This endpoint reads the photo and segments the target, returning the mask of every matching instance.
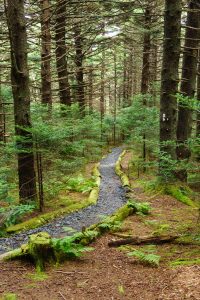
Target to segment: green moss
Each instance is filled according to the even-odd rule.
[[[45,267],[44,265],[45,261],[49,261],[53,256],[52,246],[51,237],[48,233],[44,232],[40,232],[36,234],[34,234],[29,236],[28,248],[28,252],[34,261],[36,268],[36,269],[39,273],[43,272]]]
[[[187,194],[187,190],[184,187],[172,185],[169,185],[165,187],[165,192],[170,195],[172,196],[181,202],[189,206],[193,207],[197,207],[197,205],[185,194]]]
[[[13,293],[6,293],[8,294],[4,294],[2,299],[1,297],[0,299],[3,300],[17,300],[17,295]]]
[[[126,151],[125,149],[119,157],[115,165],[115,170],[116,174],[120,177],[122,184],[123,187],[130,187],[130,182],[128,177],[122,170],[121,166],[121,162],[123,157],[126,153]]]
[[[35,272],[37,273],[28,274],[27,277],[34,281],[43,281],[47,279],[48,279],[48,275],[46,273],[42,272]]]
[[[187,235],[183,236],[179,238],[175,241],[177,241],[177,243],[182,244],[191,244],[200,246],[200,235]]]
[[[7,252],[1,255],[0,257],[0,261],[4,260],[5,261],[14,259],[19,258],[26,255],[27,253],[27,245],[22,245],[21,248],[18,248],[13,250],[9,252]]]
[[[54,219],[63,215],[66,215],[71,213],[82,209],[90,205],[96,204],[97,200],[98,200],[100,181],[100,174],[98,169],[99,165],[100,164],[96,164],[92,172],[93,176],[95,176],[95,180],[97,186],[92,189],[89,195],[88,199],[85,200],[80,202],[81,203],[76,203],[64,208],[61,208],[55,211],[41,215],[37,217],[31,219],[19,224],[8,227],[6,230],[7,233],[17,233],[23,231],[25,231],[39,227]]]
[[[194,259],[183,258],[179,258],[179,259],[173,261],[168,264],[172,267],[184,266],[195,265],[199,264],[197,265],[199,265],[200,263],[200,258]]]
[[[29,241],[27,245],[24,245],[20,248],[5,254],[5,259],[16,258],[20,256],[27,255],[31,257],[35,264],[37,272],[43,272],[45,266],[45,262],[58,262],[65,258],[66,259],[65,251],[66,249],[66,242],[65,238],[61,239],[51,239],[48,233],[40,232],[41,233],[34,234],[29,237]],[[77,245],[77,248],[70,248],[70,253],[77,254],[77,249],[82,250],[81,251],[88,251],[80,247],[83,245],[88,245],[104,232],[106,226],[102,226],[106,222],[108,230],[114,226],[118,223],[121,222],[130,215],[139,211],[143,204],[139,204],[131,203],[130,200],[127,204],[117,210],[112,216],[108,217],[102,222],[93,225],[83,232],[79,232],[74,235],[70,237],[70,239],[73,243]],[[69,243],[69,238],[68,236],[67,238]],[[102,231],[102,227],[104,228]]]

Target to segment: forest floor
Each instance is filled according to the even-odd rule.
[[[197,209],[192,208],[181,203],[170,196],[158,194],[152,195],[147,194],[141,186],[133,178],[132,185],[132,190],[129,196],[140,202],[149,202],[152,208],[151,212],[148,216],[136,215],[128,217],[124,222],[122,229],[117,233],[110,233],[103,236],[93,243],[94,251],[86,254],[81,259],[74,261],[67,261],[58,267],[48,266],[45,275],[41,276],[35,273],[34,267],[29,262],[12,262],[0,263],[0,297],[7,293],[13,293],[17,295],[18,299],[35,300],[57,300],[61,299],[76,300],[91,300],[95,299],[110,300],[132,299],[143,300],[169,300],[200,299],[200,246],[196,245],[182,245],[170,243],[163,245],[155,246],[125,246],[118,248],[108,248],[108,241],[121,239],[116,235],[146,236],[157,233],[162,234],[177,234],[184,233],[197,234],[199,229]],[[127,256],[127,252],[136,249],[148,253],[153,253],[162,257],[158,267],[154,267],[142,264],[137,259]],[[123,161],[123,166],[126,171],[129,158],[128,154]]]

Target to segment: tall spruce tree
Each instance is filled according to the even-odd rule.
[[[11,51],[11,79],[14,102],[15,130],[17,138],[18,175],[19,179],[19,195],[21,203],[25,203],[36,199],[36,179],[34,165],[33,143],[32,134],[28,131],[31,127],[30,116],[30,102],[29,79],[29,75],[27,61],[27,44],[26,23],[24,9],[24,0],[8,0],[6,6],[7,22],[9,31],[9,35]]]
[[[42,46],[41,49],[41,89],[42,103],[44,104],[48,104],[50,108],[52,104],[52,100],[51,79],[51,41],[50,20],[51,16],[50,5],[50,1],[48,0],[40,0],[41,6],[41,42]]]
[[[198,53],[199,36],[200,18],[200,0],[192,0],[189,2],[188,9],[186,26],[185,37],[185,43],[183,55],[183,62],[182,73],[181,86],[180,90],[183,95],[188,97],[193,98],[195,94],[197,73]],[[191,136],[192,128],[192,110],[189,106],[189,104],[180,102],[179,105],[178,119],[177,132],[177,143],[178,141],[177,150],[177,156],[178,160],[188,160],[191,154],[191,152],[188,146],[188,140]],[[187,172],[186,168],[182,169],[177,172],[177,177],[182,181],[187,181]]]
[[[58,78],[59,85],[59,89],[60,103],[66,105],[71,105],[71,97],[69,80],[68,75],[67,53],[66,38],[66,29],[67,7],[67,2],[69,2],[65,0],[61,1],[57,0],[56,4],[55,15],[55,30],[56,52],[56,63]]]
[[[164,31],[163,59],[161,81],[160,117],[160,150],[161,154],[160,163],[160,174],[163,179],[170,180],[172,163],[169,163],[176,159],[176,135],[177,113],[177,105],[176,94],[178,90],[178,72],[180,52],[181,15],[181,8],[182,10],[181,0],[173,1],[175,0],[166,0],[165,3]]]

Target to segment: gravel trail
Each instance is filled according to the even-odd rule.
[[[59,237],[63,235],[68,235],[68,233],[64,231],[64,227],[71,227],[80,232],[83,226],[87,227],[98,222],[102,219],[102,216],[110,215],[126,203],[125,191],[122,186],[120,179],[115,173],[115,164],[122,150],[121,148],[114,148],[111,153],[101,160],[100,165],[101,180],[100,191],[98,201],[96,205],[92,205],[86,208],[68,215],[58,218],[51,222],[35,229],[31,230],[21,233],[13,235],[9,238],[0,238],[0,254],[15,248],[28,241],[28,235],[42,231],[46,231],[53,237]]]

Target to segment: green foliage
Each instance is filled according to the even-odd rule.
[[[122,222],[120,221],[115,221],[113,222],[112,218],[107,217],[104,222],[103,220],[102,223],[99,224],[98,227],[99,228],[101,232],[112,231],[112,232],[120,230],[122,226]]]
[[[3,85],[1,87],[1,96],[4,102],[12,102],[12,90],[11,86],[7,86]]]
[[[17,300],[18,298],[16,294],[12,293],[6,293],[5,295],[4,293],[2,300]]]
[[[146,215],[149,214],[149,213],[151,209],[150,204],[145,202],[143,203],[139,203],[132,200],[129,200],[127,204],[128,206],[129,207],[134,209],[137,213],[138,214]]]
[[[199,100],[197,98],[193,98],[186,96],[185,96],[182,94],[177,93],[176,96],[177,99],[180,107],[181,105],[182,107],[190,109],[194,111],[198,111],[199,109]]]
[[[147,264],[149,265],[158,267],[159,265],[160,260],[160,256],[153,253],[146,252],[139,250],[136,250],[129,252],[126,254],[130,257],[134,256],[135,257],[139,259],[139,261],[145,264]]]
[[[23,215],[27,213],[31,212],[35,209],[35,205],[28,204],[26,205],[21,205],[11,206],[7,208],[0,208],[0,226],[4,227],[8,227],[10,226],[18,223]]]
[[[194,259],[188,258],[178,258],[180,259],[175,260],[171,262],[170,261],[170,266],[172,267],[185,266],[196,265],[200,265],[200,259],[198,258]]]
[[[46,273],[42,272],[35,272],[37,273],[32,273],[27,275],[28,278],[34,281],[43,281],[47,279],[48,279],[48,275]]]
[[[189,206],[196,207],[195,203],[188,197],[188,189],[184,188],[184,187],[172,185],[169,185],[165,187],[165,192],[170,195],[171,195],[178,200],[183,203]]]
[[[73,191],[80,192],[84,193],[89,192],[91,191],[93,187],[97,186],[94,178],[86,179],[82,176],[80,175],[77,177],[71,178],[68,180],[66,188]]]
[[[93,232],[91,232],[87,231],[87,236],[83,234],[85,233],[79,232],[71,236],[60,239],[53,239],[53,246],[55,250],[55,251],[59,252],[64,253],[67,258],[78,258],[82,256],[84,252],[93,251],[93,248],[84,246],[82,243],[78,242],[79,241],[84,238],[93,236],[96,234]]]
[[[146,145],[148,153],[158,153],[158,149],[159,143],[158,145],[159,135],[159,112],[158,108],[152,105],[144,106],[143,102],[145,96],[145,100],[150,104],[152,103],[152,97],[150,94],[144,95],[139,94],[134,97],[132,101],[132,105],[123,109],[120,113],[117,120],[120,127],[126,139],[126,141],[138,148],[142,154],[143,137],[145,132],[146,138]]]

